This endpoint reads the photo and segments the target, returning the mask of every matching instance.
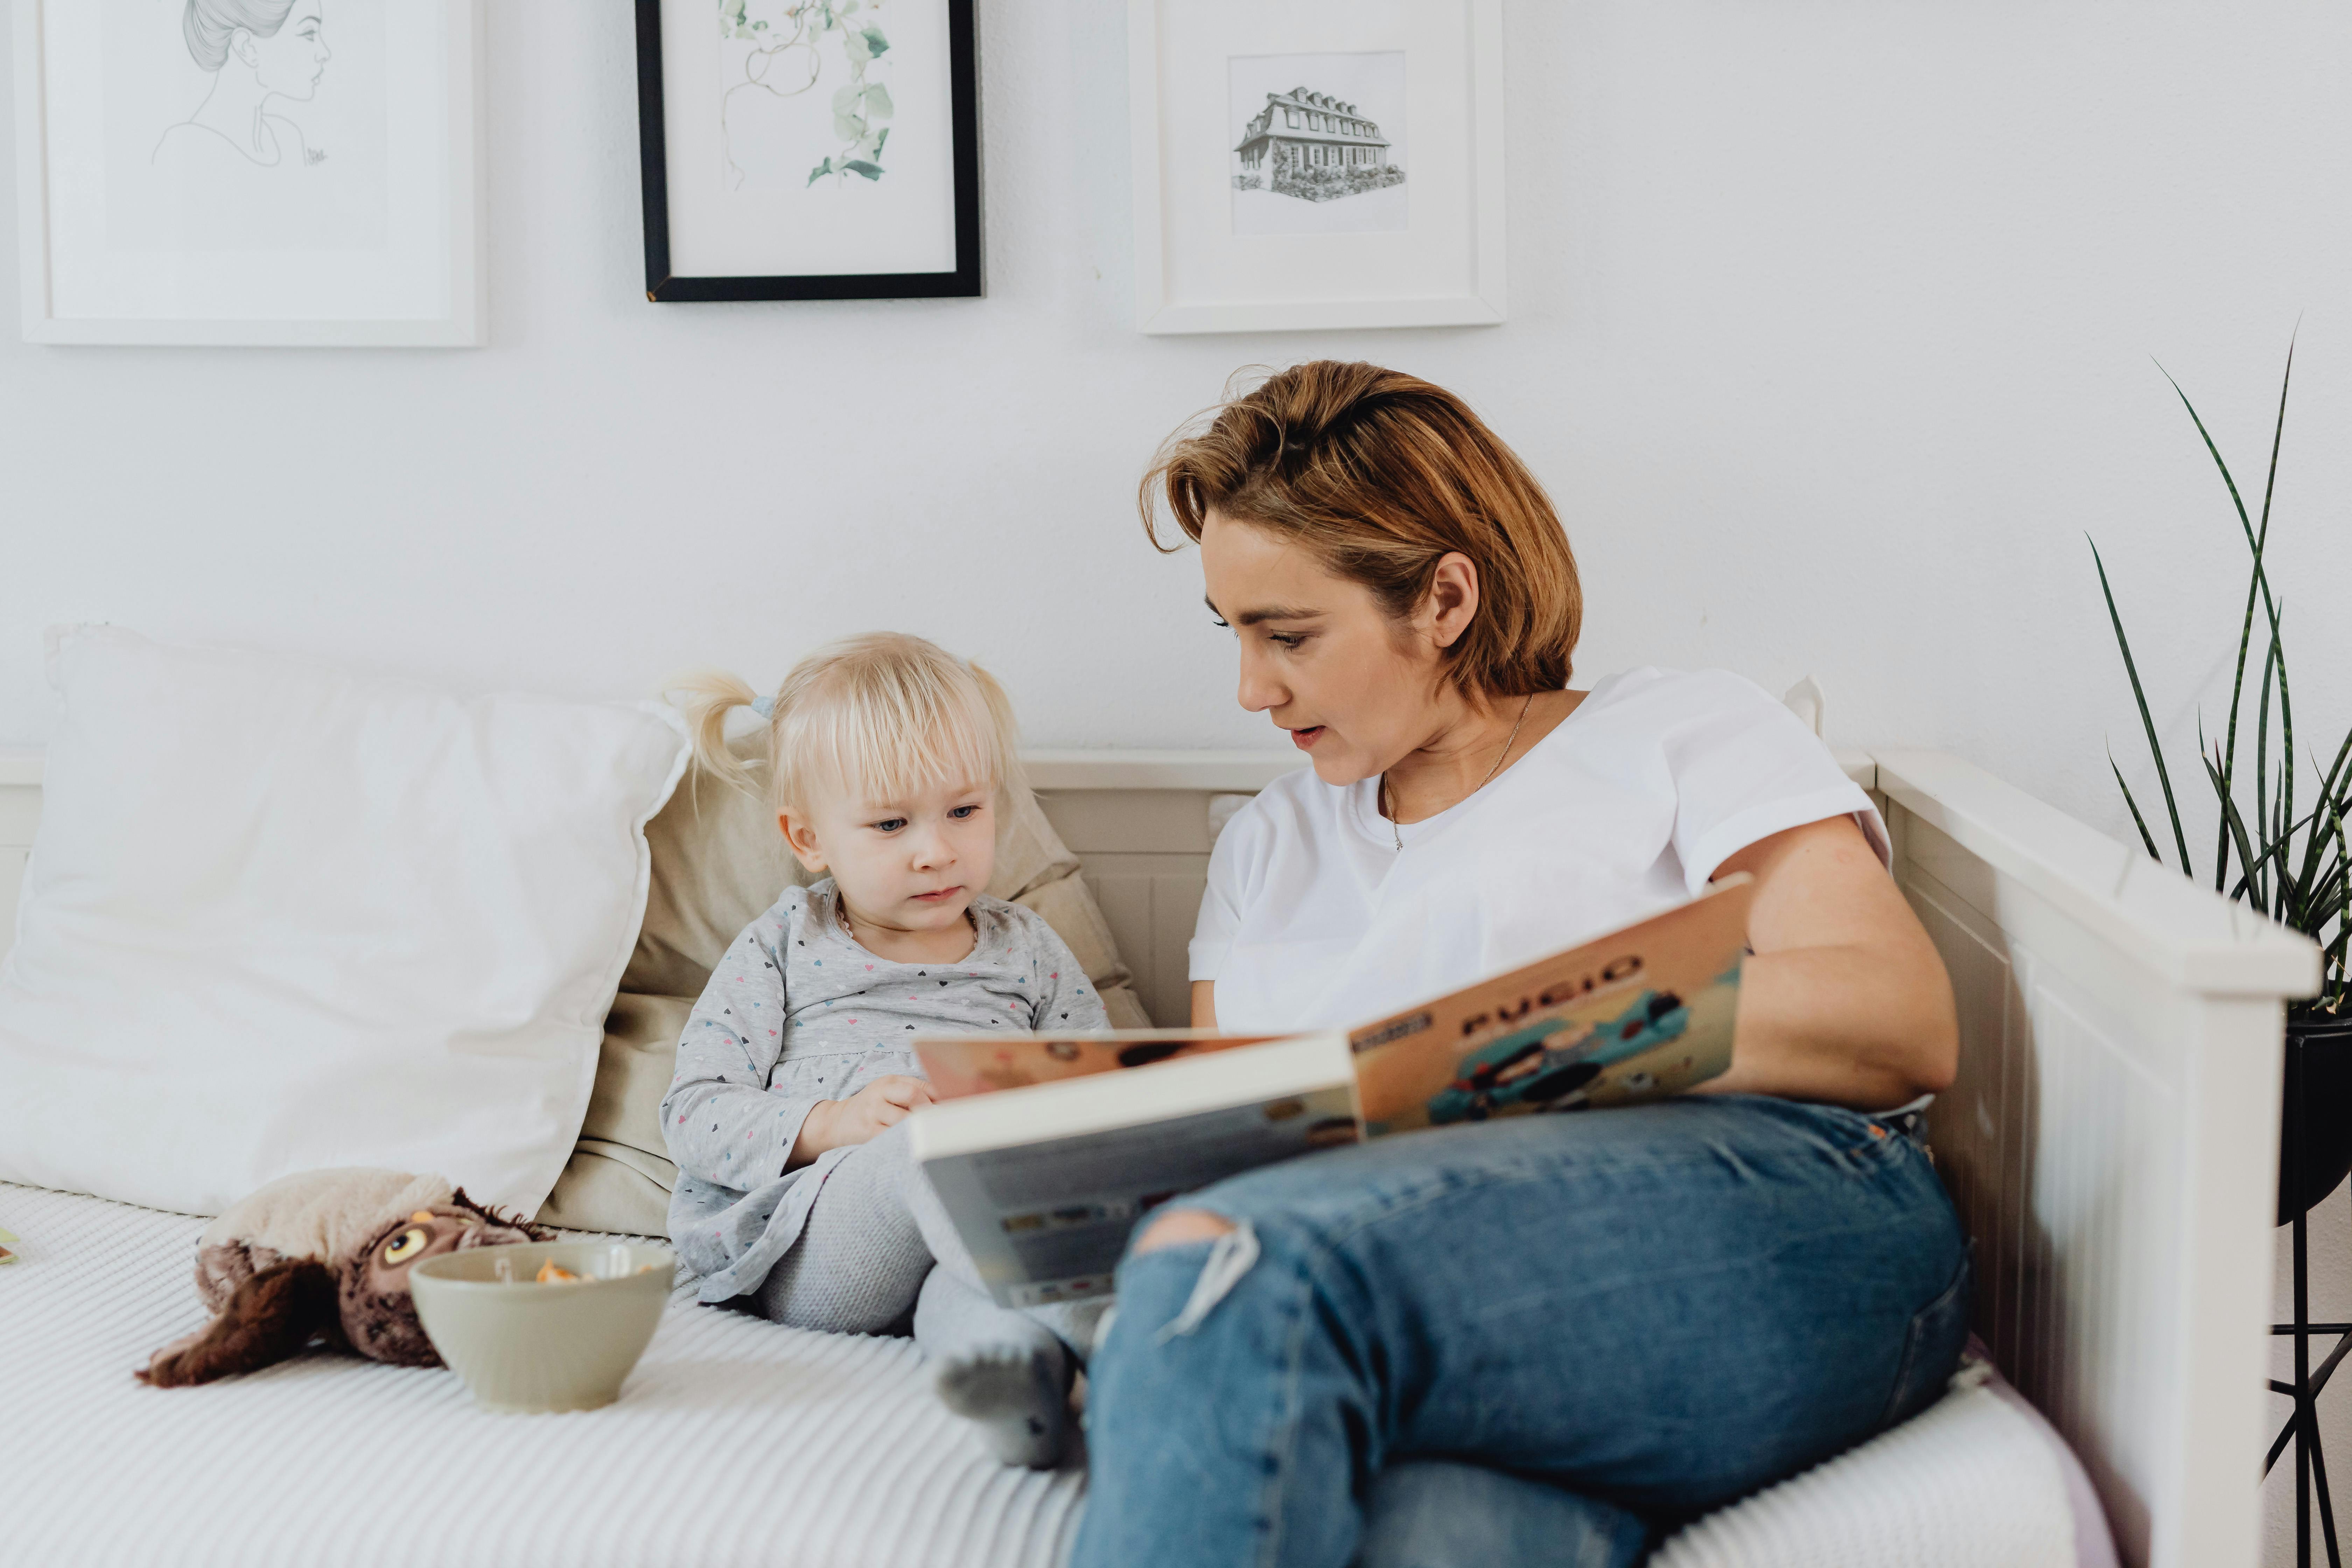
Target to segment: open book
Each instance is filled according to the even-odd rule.
[[[1027,1306],[1105,1294],[1135,1222],[1162,1202],[1241,1171],[1361,1139],[1526,1113],[1555,1113],[1638,1103],[1686,1090],[1728,1068],[1753,881],[1745,874],[1724,879],[1697,899],[1534,963],[1349,1030],[1274,1036],[1167,1029],[1059,1036],[1015,1033],[919,1037],[914,1044],[940,1100],[908,1118],[911,1145],[1000,1304]]]

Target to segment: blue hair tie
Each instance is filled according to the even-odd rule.
[[[772,720],[775,700],[772,695],[763,695],[754,699],[749,706],[763,720]]]

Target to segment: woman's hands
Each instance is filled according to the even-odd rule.
[[[1748,918],[1752,956],[1743,969],[1733,1065],[1698,1092],[1751,1092],[1840,1104],[1864,1110],[1886,1110],[1950,1085],[1958,1065],[1958,1024],[1952,989],[1939,953],[1852,817],[1840,816],[1777,833],[1728,858],[1716,875],[1749,870],[1760,883]]]
[[[908,1075],[892,1075],[878,1079],[845,1100],[818,1101],[804,1119],[785,1166],[787,1171],[807,1164],[830,1149],[866,1142],[905,1118],[910,1111],[935,1100],[925,1080]]]

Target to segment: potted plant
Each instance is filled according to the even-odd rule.
[[[2297,1219],[2352,1171],[2352,1002],[2347,1002],[2347,941],[2352,941],[2352,852],[2347,852],[2346,816],[2352,811],[2352,733],[2347,733],[2321,771],[2318,754],[2298,751],[2280,612],[2264,559],[2293,359],[2291,345],[2283,379],[2269,467],[2258,521],[2250,517],[2239,486],[2184,390],[2172,383],[2224,482],[2252,558],[2227,724],[2220,737],[2207,737],[2200,719],[2200,763],[2219,810],[2210,875],[2215,889],[2316,941],[2324,952],[2322,991],[2288,1011],[2278,1223]],[[2184,831],[2171,778],[2096,542],[2092,543],[2100,583],[2156,768],[2179,869],[2193,879],[2201,878]],[[2111,767],[2148,855],[2167,860],[2111,752]],[[2242,727],[2250,655],[2255,652],[2260,611],[2259,691],[2250,729]],[[2308,767],[2310,777],[2298,788],[2298,764]],[[2251,750],[2251,779],[2242,768]]]

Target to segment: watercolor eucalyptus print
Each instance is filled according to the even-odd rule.
[[[636,0],[640,176],[645,210],[646,298],[662,303],[749,300],[974,297],[982,293],[976,0]]]
[[[880,181],[886,172],[883,160],[896,109],[887,79],[892,42],[881,21],[886,0],[718,0],[722,84],[719,112],[724,189],[797,181],[805,187],[829,177],[838,184]],[[819,146],[824,149],[812,168],[805,160]]]

